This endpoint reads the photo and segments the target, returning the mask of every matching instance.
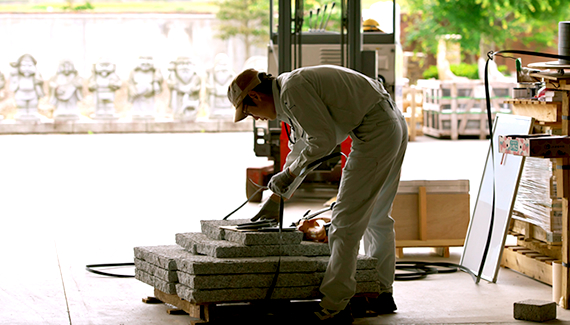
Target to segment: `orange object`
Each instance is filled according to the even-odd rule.
[[[304,239],[306,240],[327,243],[328,239],[327,233],[325,228],[325,224],[331,221],[331,217],[317,217],[312,219],[306,220],[301,220],[296,228],[300,231],[304,233]]]

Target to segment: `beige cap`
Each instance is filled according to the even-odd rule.
[[[246,118],[247,116],[243,111],[243,100],[251,90],[261,83],[261,81],[258,76],[258,71],[254,69],[247,69],[238,75],[232,82],[228,88],[228,98],[235,108],[236,110],[235,115],[234,122],[240,121]]]

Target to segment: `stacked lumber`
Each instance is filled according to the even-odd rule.
[[[172,295],[177,295],[180,299],[197,305],[236,302],[248,302],[266,299],[271,287],[271,300],[288,299],[292,300],[320,298],[319,287],[328,263],[330,252],[327,244],[302,241],[303,233],[297,231],[289,232],[272,232],[238,231],[234,226],[250,220],[202,220],[200,233],[176,233],[176,245],[138,247],[134,247],[136,279],[152,286],[161,292]],[[378,275],[375,269],[376,259],[360,255],[357,261],[357,293],[367,293],[376,294]],[[278,278],[273,286],[273,280],[278,269]]]

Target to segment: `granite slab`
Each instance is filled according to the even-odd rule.
[[[284,245],[300,244],[303,239],[303,233],[299,231],[285,232],[279,233],[275,232],[244,231],[228,228],[236,225],[251,221],[247,220],[218,220],[201,220],[201,226],[202,234],[211,239],[216,240],[224,240],[247,246],[260,245],[279,245],[280,243]]]
[[[189,254],[185,257],[177,259],[178,269],[184,273],[200,275],[246,274],[275,273],[280,257],[237,258],[215,258],[208,256]],[[301,256],[286,256],[281,258],[280,267],[280,273],[303,272],[317,272],[322,266],[323,261],[313,258]]]
[[[139,269],[135,269],[135,279],[136,279],[153,287],[165,293],[172,294],[177,294],[176,287],[177,282],[168,282],[153,276]]]
[[[134,248],[134,252],[135,258],[145,261],[149,263],[168,270],[176,270],[176,264],[175,259],[179,257],[187,256],[188,252],[178,245],[161,245],[159,246],[143,246]]]
[[[135,268],[145,272],[155,277],[168,282],[178,282],[178,276],[176,271],[164,269],[142,260],[135,258],[134,262],[135,264]]]
[[[216,240],[224,240],[224,229],[219,227],[226,226],[234,226],[239,224],[251,222],[250,219],[237,219],[233,220],[200,220],[201,228],[201,232],[209,238]]]
[[[176,286],[177,295],[181,298],[195,304],[201,304],[227,302],[240,302],[260,300],[266,299],[268,288],[247,288],[227,289],[205,290],[195,290],[179,282]],[[319,290],[319,286],[301,286],[297,287],[275,287],[270,299],[316,299],[322,296]],[[357,284],[357,288],[356,293],[378,293],[378,287],[376,282],[362,282]]]
[[[327,244],[306,241],[302,241],[300,244],[286,245],[258,245],[250,246],[236,243],[224,240],[214,240],[201,233],[180,233],[176,235],[176,243],[189,252],[196,254],[206,255],[218,258],[253,257],[276,256],[325,256],[330,255],[330,250]]]
[[[275,273],[261,273],[239,274],[205,275],[197,275],[189,274],[178,270],[178,276],[179,282],[195,290],[229,289],[234,288],[268,288],[274,279]],[[305,273],[286,273],[280,272],[277,278],[276,287],[319,286],[324,278],[324,272]],[[357,282],[374,282],[378,281],[378,273],[374,270],[358,270],[355,277]]]

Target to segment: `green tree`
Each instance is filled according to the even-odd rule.
[[[410,21],[406,30],[407,36],[405,41],[414,42],[416,49],[430,53],[435,53],[437,46],[435,35],[448,34],[458,34],[462,36],[461,41],[462,50],[467,54],[477,54],[482,55],[491,50],[505,49],[506,42],[519,40],[526,44],[533,43],[541,49],[556,46],[555,40],[558,32],[558,22],[566,19],[570,13],[570,7],[567,0],[407,0]]]
[[[239,37],[244,41],[246,52],[246,58],[250,58],[250,50],[252,46],[263,46],[267,44],[269,39],[269,1],[265,0],[218,0],[219,10],[217,13],[217,17],[220,21],[218,37],[224,40],[234,37]]]

